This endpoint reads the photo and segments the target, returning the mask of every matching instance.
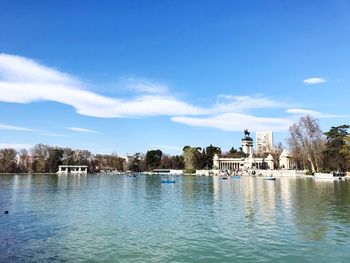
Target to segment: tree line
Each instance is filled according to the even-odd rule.
[[[189,173],[193,172],[198,169],[213,169],[213,158],[216,153],[221,157],[234,158],[242,158],[246,156],[241,147],[237,149],[233,147],[227,152],[223,152],[220,147],[211,145],[203,147],[184,146],[182,155],[172,155],[164,154],[161,150],[157,149],[147,151],[146,154],[139,153],[123,158],[115,154],[93,154],[87,150],[58,147],[42,144],[38,144],[28,150],[26,149],[16,150],[12,148],[6,148],[0,149],[0,173],[49,173],[58,172],[58,165],[87,165],[89,172],[96,172],[104,170],[132,171],[136,172],[145,171],[151,171],[158,168],[169,169],[179,169]],[[320,127],[318,120],[310,116],[305,116],[289,127],[289,136],[287,140],[287,144],[291,155],[294,161],[296,169],[310,170],[310,172],[323,171],[350,171],[350,142],[349,125],[343,125],[332,127],[328,132],[323,132]],[[274,167],[279,169],[278,158],[281,153],[283,148],[281,142],[269,152],[275,159]],[[267,153],[262,153],[256,152],[255,157],[266,157]]]
[[[350,135],[348,131],[350,127],[349,125],[342,125],[334,127],[331,127],[329,131],[323,132],[320,127],[318,120],[310,116],[303,116],[298,122],[293,124],[289,129],[289,134],[288,143],[291,155],[294,157],[295,163],[297,169],[306,169],[311,172],[321,172],[340,171],[344,172],[350,170]]]
[[[320,127],[318,120],[310,116],[305,116],[289,127],[289,136],[286,141],[289,150],[295,164],[294,169],[310,170],[310,172],[321,171],[346,171],[350,170],[350,136],[348,130],[350,125],[344,125],[333,127],[327,132],[323,132]],[[221,157],[232,158],[242,158],[247,157],[240,146],[237,150],[233,147],[227,152],[223,152],[220,147],[210,145],[206,147],[196,147],[186,145],[183,149],[183,154],[174,156],[166,155],[159,149],[147,151],[145,155],[137,153],[131,157],[126,169],[133,171],[151,171],[156,168],[179,169],[184,170],[189,173],[195,172],[195,170],[209,169],[213,169],[213,158],[216,153]],[[268,152],[256,152],[254,156],[266,158],[269,153],[274,157],[274,169],[279,169],[279,157],[283,149],[282,143],[278,143]]]
[[[101,169],[112,169],[123,170],[124,163],[124,159],[119,157],[115,154],[109,155],[105,155],[99,154],[93,155],[90,151],[86,150],[57,147],[43,144],[38,144],[29,149],[22,149],[18,151],[12,148],[8,148],[0,149],[0,173],[53,173],[58,171],[58,165],[88,165],[88,172],[95,172]]]
[[[29,149],[24,149],[18,150],[11,148],[6,148],[0,149],[0,173],[53,173],[58,171],[59,165],[86,165],[89,172],[96,172],[109,170],[128,171],[138,172],[145,171],[151,171],[158,168],[169,169],[176,169],[181,170],[185,169],[193,171],[196,169],[212,169],[214,153],[221,154],[221,149],[211,145],[205,148],[185,146],[182,155],[172,155],[164,154],[160,149],[150,150],[145,154],[141,153],[136,153],[130,156],[123,158],[115,154],[110,155],[94,154],[87,150],[75,149],[58,147],[42,144],[38,144]]]

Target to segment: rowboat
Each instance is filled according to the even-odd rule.
[[[271,176],[267,176],[266,178],[265,176],[265,180],[274,180],[272,181],[276,180],[276,177]]]
[[[175,183],[175,180],[173,179],[161,179],[161,183],[167,184],[174,183]]]
[[[314,179],[319,180],[340,180],[343,178],[340,176],[338,176],[332,173],[315,173],[313,177]]]

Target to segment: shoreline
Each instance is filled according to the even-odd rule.
[[[304,172],[300,171],[295,172],[294,170],[257,170],[256,175],[254,176],[246,174],[240,176],[243,177],[267,177],[271,176],[276,177],[295,177],[312,178],[316,177],[313,175],[306,175]],[[139,172],[141,174],[148,176],[158,175],[165,176],[200,176],[213,177],[220,176],[217,171],[213,172],[213,170],[199,170],[195,173],[183,173],[169,174],[146,172]],[[123,175],[128,173],[126,172],[119,172],[118,174],[100,173],[75,174],[74,173],[70,174],[66,174],[52,173],[46,172],[48,173],[0,173],[0,175],[61,175],[117,175]],[[348,173],[343,177],[350,178],[350,172],[346,172]]]

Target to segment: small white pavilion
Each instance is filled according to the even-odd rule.
[[[59,169],[57,173],[60,174],[87,174],[87,166],[85,165],[59,165]]]
[[[295,165],[295,163],[294,159],[287,150],[283,150],[280,156],[279,161],[279,165],[281,169],[285,169],[289,170],[290,169],[294,169]]]

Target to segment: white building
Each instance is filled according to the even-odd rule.
[[[246,154],[246,157],[240,158],[221,158],[217,155],[214,155],[213,161],[213,165],[214,169],[225,170],[234,171],[232,170],[247,169],[274,169],[273,162],[273,158],[270,153],[266,158],[259,158],[253,156],[253,143],[254,145],[253,139],[249,136],[250,134],[247,129],[244,132],[245,136],[241,140],[243,152]]]
[[[56,173],[61,174],[87,174],[87,166],[85,165],[59,165],[59,171]]]
[[[256,150],[259,152],[271,152],[271,151],[273,148],[273,135],[272,131],[258,131],[260,132],[256,132]]]
[[[215,154],[213,160],[213,167],[214,169],[234,171],[234,170],[247,169],[265,169],[270,170],[274,169],[274,164],[275,160],[271,154],[265,154],[265,158],[259,157],[254,157],[253,152],[253,139],[249,136],[250,134],[246,129],[244,132],[245,136],[241,139],[243,152],[246,154],[246,157],[240,158],[223,158]],[[295,165],[294,164],[293,159],[285,149],[280,156],[276,163],[279,161],[281,168],[288,169],[293,169]],[[267,144],[263,145],[270,145],[272,150],[272,132],[264,132],[267,138]]]
[[[285,169],[289,170],[290,169],[294,169],[295,165],[294,159],[293,158],[289,153],[287,150],[283,150],[280,156],[279,161],[279,165],[281,169]]]
[[[214,169],[234,171],[234,170],[249,169],[274,169],[273,164],[273,158],[270,153],[266,158],[256,158],[252,156],[252,155],[245,158],[222,158],[215,154],[214,156],[213,163],[213,167]]]

